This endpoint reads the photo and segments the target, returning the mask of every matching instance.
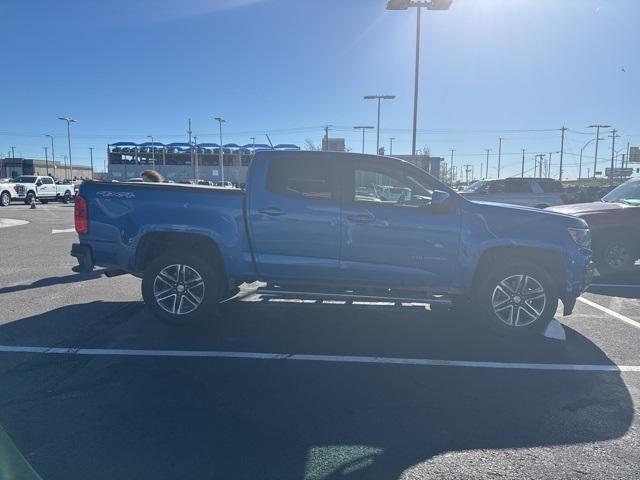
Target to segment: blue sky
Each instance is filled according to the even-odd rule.
[[[183,141],[189,117],[199,139],[212,141],[217,130],[212,117],[225,116],[225,142],[248,143],[251,135],[263,142],[268,131],[274,143],[304,143],[307,138],[319,144],[325,123],[336,126],[331,135],[347,138],[347,146],[360,152],[360,136],[351,126],[376,123],[376,103],[362,100],[365,94],[395,94],[397,98],[382,105],[381,143],[387,147],[389,137],[395,137],[394,153],[409,153],[411,141],[415,12],[386,12],[386,0],[135,0],[59,0],[2,0],[0,4],[2,59],[0,83],[0,153],[15,145],[16,155],[43,157],[44,133],[56,134],[56,153],[59,158],[66,150],[64,124],[55,118],[68,114],[79,121],[72,127],[73,157],[88,164],[88,146],[94,146],[96,162],[101,165],[107,143],[119,140],[145,141],[150,133],[163,142]],[[520,173],[520,148],[527,148],[527,169],[533,165],[532,154],[560,150],[560,126],[567,125],[565,175],[575,176],[578,150],[589,139],[587,125],[598,122],[611,124],[620,130],[619,145],[640,144],[640,2],[633,0],[455,0],[448,12],[423,12],[418,146],[441,156],[456,148],[455,164],[484,162],[486,148],[491,148],[491,168],[497,165],[498,137],[503,136],[503,175]],[[599,157],[611,158],[610,138],[600,145]],[[375,151],[375,133],[367,134],[366,151]],[[585,149],[585,164],[593,162],[593,147]]]

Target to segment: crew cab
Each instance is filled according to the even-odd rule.
[[[233,295],[241,282],[266,281],[262,294],[322,299],[335,298],[389,299],[430,303],[433,308],[473,305],[474,313],[468,317],[506,335],[527,336],[545,328],[562,300],[565,314],[569,314],[590,280],[590,239],[587,225],[582,219],[535,209],[469,201],[427,173],[409,163],[390,157],[333,152],[257,151],[250,166],[245,190],[160,183],[103,183],[87,181],[82,184],[75,205],[75,223],[80,242],[73,245],[71,253],[79,262],[74,271],[90,271],[100,265],[112,274],[126,272],[142,277],[142,295],[149,309],[161,319],[185,323],[213,319],[219,302]],[[359,193],[373,184],[397,187],[408,193],[392,200]]]
[[[640,257],[640,178],[633,178],[618,186],[603,197],[601,201],[553,207],[548,210],[577,216],[586,221],[592,231],[594,259],[600,273],[618,273],[631,270],[636,262]]]
[[[74,195],[74,185],[70,183],[57,183],[51,176],[22,175],[12,180],[15,186],[16,196],[11,199],[22,200],[26,205],[37,199],[42,203],[57,200],[67,203],[71,201]]]

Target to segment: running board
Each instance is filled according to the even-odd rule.
[[[257,289],[254,293],[260,295],[300,299],[314,299],[344,301],[386,302],[403,303],[422,303],[442,305],[451,305],[451,300],[438,298],[416,298],[402,297],[382,296],[342,293],[333,293],[302,291],[295,291],[276,289]]]

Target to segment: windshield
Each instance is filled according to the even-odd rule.
[[[602,198],[603,202],[615,203],[615,202],[628,204],[638,206],[640,206],[640,181],[633,181],[631,182],[627,182],[617,187]]]
[[[37,178],[36,176],[20,176],[16,178],[15,177],[14,182],[19,183],[35,183],[35,182]]]

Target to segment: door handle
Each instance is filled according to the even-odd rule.
[[[357,223],[371,223],[375,221],[376,219],[374,215],[370,213],[361,213],[357,214],[347,215],[347,218],[351,221]]]
[[[267,207],[269,208],[260,209],[259,212],[266,215],[273,216],[279,216],[284,214],[285,213],[282,209],[275,207]]]

